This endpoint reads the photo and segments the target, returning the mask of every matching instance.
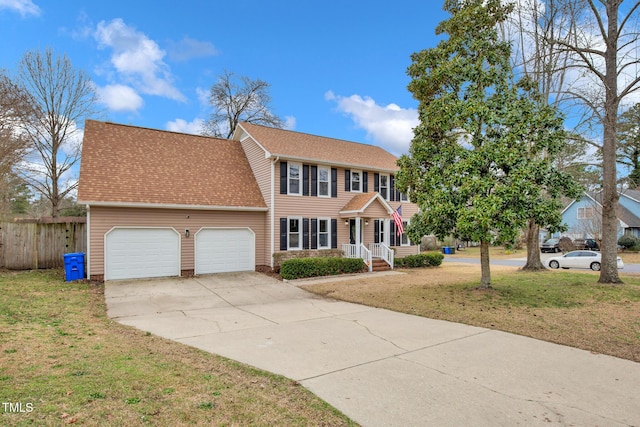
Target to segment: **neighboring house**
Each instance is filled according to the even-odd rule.
[[[566,206],[562,213],[563,222],[568,226],[568,231],[562,234],[574,239],[594,238],[598,239],[602,239],[601,214],[602,214],[601,193],[585,192],[583,196],[580,200],[573,200]],[[618,229],[617,236],[618,238],[625,234],[630,234],[640,238],[640,192],[635,190],[624,190],[620,195],[617,209],[618,223]]]
[[[88,206],[88,275],[93,280],[175,276],[249,270],[275,266],[275,260],[305,250],[317,255],[323,250],[338,250],[351,257],[363,257],[370,265],[373,258],[384,258],[392,265],[394,258],[419,253],[419,247],[408,240],[406,234],[398,235],[391,214],[401,205],[405,227],[418,208],[395,189],[396,157],[379,147],[243,123],[238,126],[232,141],[89,120],[85,126],[78,201]]]

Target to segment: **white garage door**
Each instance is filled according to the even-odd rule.
[[[140,278],[174,276],[180,276],[180,236],[176,231],[170,228],[115,228],[107,233],[105,245],[105,280]]]
[[[250,229],[244,228],[238,229],[203,229],[197,232],[195,238],[195,274],[201,274],[255,270],[255,235]]]

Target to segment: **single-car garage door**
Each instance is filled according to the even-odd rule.
[[[210,228],[205,228],[197,232],[195,236],[195,274],[201,274],[255,270],[255,235],[252,230],[245,228],[231,228],[227,229],[223,228],[218,229]]]
[[[115,228],[106,233],[105,244],[105,280],[140,278],[174,276],[180,276],[180,236],[173,228]]]

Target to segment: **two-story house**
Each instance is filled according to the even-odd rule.
[[[393,258],[419,253],[419,247],[398,231],[391,216],[400,206],[405,228],[418,207],[395,189],[396,157],[379,147],[244,123],[240,124],[231,140],[184,134],[90,120],[86,122],[77,201],[88,206],[88,276],[94,280],[173,276],[252,270],[263,267],[274,268],[274,254],[304,251],[317,255],[323,250],[337,249],[350,257],[362,257],[369,264],[377,257],[393,265]]]
[[[568,226],[567,232],[562,234],[574,239],[594,238],[598,239],[602,238],[602,192],[585,192],[579,200],[573,200],[568,203],[562,212],[563,223]],[[640,237],[640,191],[625,189],[619,195],[619,199],[617,209],[618,225],[617,230],[617,238],[619,238],[624,234],[632,235],[636,237]]]

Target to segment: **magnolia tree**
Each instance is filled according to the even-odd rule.
[[[412,218],[408,231],[410,238],[416,241],[423,235],[434,234],[441,239],[450,234],[481,242],[481,288],[491,288],[489,248],[492,243],[512,243],[530,219],[552,230],[561,229],[560,196],[578,197],[580,189],[570,177],[553,166],[553,156],[561,150],[565,141],[562,119],[554,108],[542,100],[533,82],[525,78],[515,83],[510,61],[511,45],[500,38],[497,29],[513,9],[498,0],[446,0],[444,8],[452,16],[438,25],[435,33],[446,36],[436,47],[413,54],[408,73],[411,78],[409,89],[419,102],[419,125],[415,128],[409,154],[400,157],[397,183],[401,191],[411,190],[412,198],[420,207],[420,212]]]

